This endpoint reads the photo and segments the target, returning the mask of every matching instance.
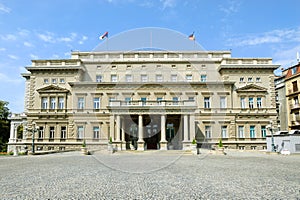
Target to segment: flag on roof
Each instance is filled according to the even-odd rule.
[[[102,39],[108,38],[108,32],[105,32],[104,34],[99,37],[99,39],[104,40]]]
[[[189,37],[189,40],[195,40],[195,37],[194,32],[190,35],[189,35],[188,39]]]

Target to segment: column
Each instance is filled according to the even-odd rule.
[[[122,142],[122,147],[121,148],[122,150],[126,150],[126,146],[125,133],[125,120],[123,117],[122,122],[122,126],[121,130],[122,140],[121,138]]]
[[[16,142],[16,135],[15,131],[16,127],[14,122],[11,122],[10,131],[10,135],[9,142]]]
[[[188,135],[189,131],[188,126],[189,128],[188,121],[188,115],[184,115],[183,126],[184,129],[183,130],[184,134],[183,132],[184,135],[182,136],[184,137],[183,140],[183,150],[190,150],[190,143],[188,139]]]
[[[111,137],[114,142],[114,128],[115,130],[114,123],[114,117],[112,114],[110,117],[110,133],[109,137]]]
[[[193,141],[191,140],[195,139],[195,115],[191,114],[193,115],[190,115],[190,140]]]
[[[166,117],[165,115],[161,115],[161,137],[160,146],[160,150],[167,150],[167,146],[166,133],[166,126],[165,128],[166,122]]]
[[[139,136],[138,143],[138,149],[136,150],[140,150],[142,151],[144,150],[144,146],[143,133],[143,116],[141,115],[139,115],[138,122],[138,138]]]
[[[120,142],[120,138],[121,134],[120,136],[121,122],[120,115],[117,115],[116,120],[116,129],[117,127],[116,136],[116,141],[119,142]]]

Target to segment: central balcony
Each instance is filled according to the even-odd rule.
[[[112,107],[148,107],[148,106],[155,107],[161,107],[172,106],[170,107],[177,106],[181,106],[179,107],[185,106],[189,107],[190,106],[196,106],[196,103],[197,102],[188,100],[184,101],[175,101],[169,100],[171,101],[166,100],[156,101],[145,101],[141,100],[133,101],[123,101],[113,100],[115,101],[110,101],[110,102],[109,106]]]

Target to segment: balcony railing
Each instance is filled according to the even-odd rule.
[[[300,108],[300,104],[290,104],[290,109],[299,109]]]
[[[196,102],[194,101],[188,101],[190,100],[184,101],[170,101],[166,100],[156,101],[145,101],[140,100],[136,101],[111,101],[109,105],[109,106],[114,107],[118,107],[143,106],[180,106],[196,106]]]

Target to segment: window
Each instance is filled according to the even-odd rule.
[[[227,126],[221,126],[221,134],[222,138],[227,138]]]
[[[111,106],[116,99],[115,97],[109,97],[109,103]]]
[[[248,77],[248,82],[253,82],[253,78],[252,77]]]
[[[113,69],[117,69],[117,66],[116,65],[112,65],[111,69],[112,68]]]
[[[111,75],[111,82],[117,82],[117,75]]]
[[[266,126],[261,126],[261,137],[264,138],[266,137]]]
[[[55,109],[56,107],[56,98],[55,97],[51,97],[50,100],[51,104],[50,105],[50,109]]]
[[[146,105],[147,98],[146,97],[142,97],[141,100],[141,102],[143,106]]]
[[[59,103],[58,108],[60,109],[64,109],[65,108],[64,103],[65,99],[64,101],[64,97],[59,97]]]
[[[53,84],[56,84],[57,83],[57,79],[55,78],[53,78],[52,81]]]
[[[172,99],[173,101],[173,105],[178,105],[179,98],[178,97],[173,97]]]
[[[100,109],[100,98],[99,97],[95,97],[93,101],[94,109]]]
[[[239,146],[239,150],[245,150],[245,146]]]
[[[293,88],[293,92],[297,92],[298,91],[297,82],[298,81],[294,81],[293,83],[292,81]]]
[[[241,97],[240,100],[242,110],[243,109],[247,108],[246,107],[245,97]]]
[[[257,97],[257,108],[262,108],[262,98],[261,97]]]
[[[192,80],[192,75],[186,75],[186,81],[191,82]]]
[[[174,69],[176,69],[176,65],[172,65],[170,66]]]
[[[204,108],[208,108],[206,109],[210,108],[210,97],[204,97]]]
[[[94,126],[93,129],[93,138],[95,139],[99,139],[99,134],[100,130],[98,126]]]
[[[65,79],[63,78],[61,78],[59,79],[60,83],[65,83]]]
[[[199,81],[203,82],[206,82],[207,80],[207,75],[201,75],[201,80]]]
[[[299,105],[299,102],[298,97],[294,97],[294,105],[297,106]]]
[[[39,127],[38,139],[43,139],[44,137],[44,127],[40,126],[42,127]]]
[[[252,109],[254,108],[254,102],[253,97],[249,97],[249,108]]]
[[[240,138],[244,138],[245,137],[244,132],[244,126],[238,126],[238,137]]]
[[[103,82],[103,78],[102,75],[96,75],[96,82]]]
[[[133,75],[128,74],[125,76],[126,82],[132,82],[133,81],[132,76]]]
[[[296,74],[297,70],[297,67],[293,67],[292,70],[292,75]]]
[[[54,139],[55,131],[55,127],[50,126],[49,129],[50,130],[49,139]]]
[[[148,76],[146,75],[141,75],[141,82],[148,82]]]
[[[161,75],[156,75],[156,82],[163,82],[163,76]]]
[[[211,126],[205,126],[205,137],[207,138],[211,138]]]
[[[97,66],[97,68],[99,71],[102,67],[103,66]]]
[[[220,108],[226,108],[226,97],[220,97]]]
[[[256,150],[256,146],[251,146],[251,150]]]
[[[158,105],[159,105],[163,104],[161,103],[163,99],[162,97],[157,97],[157,101]]]
[[[46,97],[42,97],[42,109],[48,109],[48,98]]]
[[[61,129],[61,139],[65,139],[66,138],[66,134],[67,130],[66,131],[66,126],[62,126]]]
[[[84,109],[84,98],[82,97],[78,97],[78,109]]]
[[[177,75],[171,75],[171,82],[177,82]]]
[[[188,97],[188,101],[193,101],[191,102],[195,101],[195,97],[191,96],[193,97]]]
[[[84,131],[84,127],[82,126],[78,126],[77,131],[77,139],[83,139]]]
[[[244,82],[244,77],[240,77],[240,82]]]
[[[163,66],[159,65],[156,65],[157,68],[161,68]]]
[[[256,77],[256,82],[261,82],[261,78],[260,77]]]
[[[44,79],[44,84],[48,84],[49,83],[49,79],[47,78]]]
[[[255,138],[255,126],[250,126],[250,138]]]
[[[192,66],[188,64],[187,66],[186,64],[187,69],[190,69],[191,67]]]
[[[131,97],[125,97],[125,104],[127,105],[131,105]]]
[[[133,67],[131,65],[127,65],[126,68],[127,69],[131,69]]]
[[[206,68],[206,65],[204,64],[200,66],[203,68]]]

